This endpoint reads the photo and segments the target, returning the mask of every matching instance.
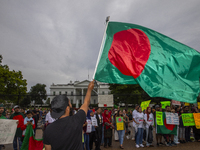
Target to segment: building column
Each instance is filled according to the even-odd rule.
[[[74,87],[73,96],[73,100],[76,104],[77,106],[76,94],[76,89]]]
[[[82,105],[84,101],[83,93],[84,95],[84,89],[81,89],[82,91],[81,95],[82,93]]]

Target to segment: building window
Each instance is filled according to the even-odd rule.
[[[94,104],[96,104],[96,100],[94,98]]]
[[[71,93],[72,97],[73,95],[73,90]]]
[[[55,97],[56,92],[54,90],[53,94]]]
[[[65,93],[67,96],[67,91]]]
[[[102,91],[102,95],[106,94],[104,93],[106,92]]]
[[[82,104],[82,100],[79,100],[79,104]]]
[[[60,90],[59,95],[61,95],[61,91]]]

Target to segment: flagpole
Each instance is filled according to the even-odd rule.
[[[106,26],[103,37],[102,41],[99,52],[96,64],[95,70],[93,76],[93,80],[95,75],[97,69],[98,63],[99,63],[101,54],[103,50],[103,46],[105,42],[105,38],[107,27],[109,22],[110,16],[107,16],[106,19]]]

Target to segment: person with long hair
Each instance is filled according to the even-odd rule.
[[[103,120],[104,124],[104,147],[107,148],[107,144],[110,148],[111,147],[112,137],[112,128],[114,128],[114,126],[113,126],[111,118],[109,113],[107,109],[106,111],[105,109],[104,114]]]
[[[151,108],[149,107],[147,107],[144,117],[144,119],[146,123],[146,145],[147,147],[152,146],[153,146],[152,143],[150,143],[148,142],[148,138],[149,132],[153,132],[154,131],[150,129],[153,128],[154,121],[154,117],[151,111]],[[152,134],[153,136],[153,133]]]
[[[145,146],[142,144],[143,137],[144,125],[144,123],[143,125],[144,121],[144,115],[142,111],[142,108],[140,107],[138,108],[138,112],[135,116],[134,121],[135,122],[137,126],[136,141],[136,148],[143,147]]]
[[[120,146],[121,149],[124,149],[123,145],[125,130],[125,128],[124,129],[122,130],[117,130],[119,138]],[[123,113],[122,112],[121,110],[118,110],[116,117],[123,117]],[[125,123],[125,121],[124,117],[123,119],[123,122]],[[125,124],[124,125],[124,128],[125,126]]]

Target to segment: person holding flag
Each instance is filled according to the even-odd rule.
[[[80,109],[75,115],[71,116],[70,115],[71,104],[69,99],[64,95],[59,95],[55,97],[54,98],[51,103],[51,110],[52,108],[51,116],[54,118],[58,118],[56,121],[49,125],[47,127],[44,132],[44,135],[43,142],[45,145],[45,150],[49,150],[53,149],[56,150],[64,150],[68,149],[73,150],[82,150],[83,146],[82,143],[82,128],[85,121],[87,112],[88,112],[88,107],[90,103],[91,94],[94,87],[94,80],[88,85],[88,89],[85,98],[84,102]]]

